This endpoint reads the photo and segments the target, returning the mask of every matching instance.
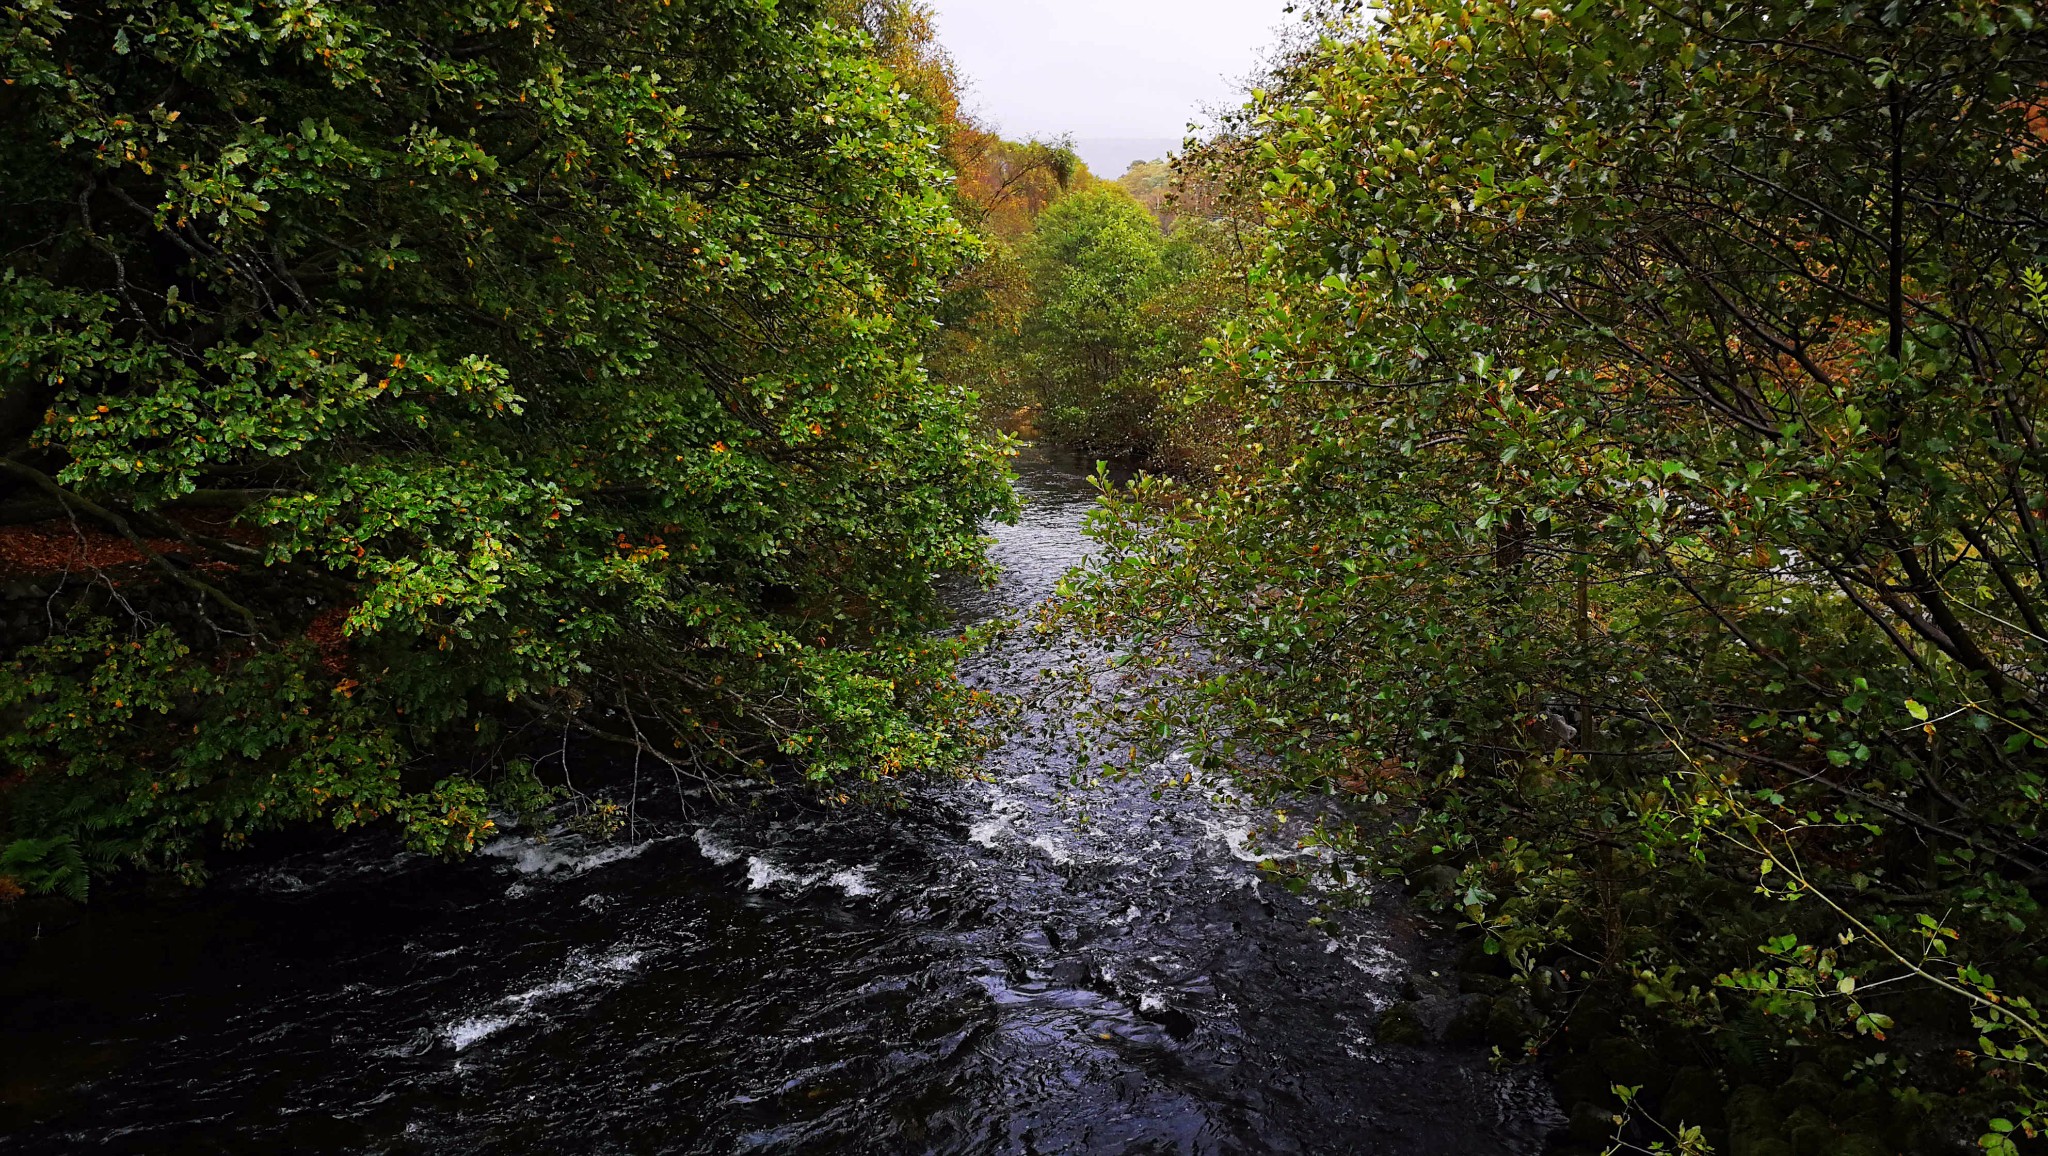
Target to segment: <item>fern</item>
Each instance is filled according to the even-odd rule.
[[[26,893],[40,895],[58,895],[74,901],[85,901],[88,892],[90,876],[84,857],[75,841],[67,836],[38,839],[19,839],[0,846],[0,877],[11,879]]]

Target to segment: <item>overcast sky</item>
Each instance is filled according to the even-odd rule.
[[[969,86],[968,107],[1011,137],[1073,135],[1087,159],[1089,138],[1179,140],[1188,121],[1199,118],[1203,106],[1232,102],[1284,20],[1284,0],[932,0],[942,44],[954,55]]]

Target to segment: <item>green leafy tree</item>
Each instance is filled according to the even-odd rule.
[[[1057,440],[1096,451],[1131,452],[1158,398],[1147,382],[1156,332],[1144,308],[1165,280],[1164,238],[1151,213],[1116,185],[1098,184],[1058,200],[1040,214],[1019,255],[1032,287],[1033,300],[1019,330],[1019,372],[1044,411],[1045,430]]]
[[[1464,867],[1459,906],[1528,973],[1564,960],[1576,983],[1612,985],[1752,1051],[1884,1036],[1899,992],[1924,983],[1979,1029],[1935,1038],[1972,1049],[1987,1093],[2022,1108],[1984,1140],[1995,1151],[2042,1129],[2037,974],[2048,606],[2041,416],[2048,392],[2048,316],[2037,305],[2048,255],[2048,59],[2030,6],[1584,3],[1565,7],[1413,0],[1364,25],[1342,17],[1254,103],[1249,164],[1261,175],[1272,240],[1251,282],[1258,309],[1225,343],[1227,405],[1243,419],[1235,457],[1215,491],[1183,492],[1155,479],[1109,502],[1103,555],[1074,611],[1135,642],[1132,655],[1176,655],[1166,639],[1199,639],[1203,663],[1158,660],[1164,694],[1121,720],[1139,734],[1190,734],[1199,749],[1281,784],[1350,793],[1397,808],[1418,845]]]
[[[1174,206],[1170,204],[1175,188],[1175,172],[1169,160],[1134,161],[1121,176],[1115,177],[1115,182],[1148,210],[1160,223],[1162,228],[1171,229],[1174,218]]]
[[[972,397],[931,381],[919,364],[944,281],[975,249],[950,210],[927,110],[814,4],[738,1],[257,3],[139,0],[70,9],[23,0],[0,23],[0,506],[7,654],[0,676],[0,844],[38,888],[75,887],[79,870],[131,861],[196,876],[205,851],[283,822],[397,820],[419,846],[459,851],[489,830],[484,791],[462,753],[521,728],[580,728],[701,776],[794,763],[818,780],[860,780],[940,765],[959,751],[969,696],[952,684],[929,579],[981,564],[980,522],[1010,504],[999,450],[972,431]]]
[[[1039,213],[1015,249],[1002,244],[963,286],[984,285],[983,306],[947,350],[946,367],[978,385],[984,397],[1058,444],[1184,472],[1205,464],[1221,411],[1203,391],[1183,387],[1206,367],[1204,351],[1213,334],[1247,305],[1244,275],[1254,251],[1239,200],[1226,211],[1220,197],[1204,186],[1184,204],[1160,164],[1151,208],[1120,185],[1085,180]],[[1156,215],[1169,200],[1177,209],[1169,232]]]
[[[1149,210],[1118,185],[1096,184],[1052,204],[1020,247],[1019,262],[1030,293],[1009,352],[1015,366],[1012,394],[1041,409],[1045,434],[1066,445],[1164,464],[1182,464],[1189,455],[1187,412],[1166,402],[1176,383],[1197,368],[1206,341],[1241,302],[1246,252],[1234,224],[1200,217],[1183,217],[1170,234],[1162,231]]]

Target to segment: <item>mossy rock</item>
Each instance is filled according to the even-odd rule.
[[[1580,1101],[1574,1105],[1569,1115],[1567,1130],[1572,1140],[1587,1144],[1602,1144],[1613,1140],[1617,1128],[1616,1115],[1613,1109],[1589,1101]]]
[[[1652,1096],[1658,1096],[1670,1079],[1670,1068],[1647,1047],[1629,1037],[1613,1037],[1593,1043],[1590,1053],[1608,1083],[1642,1087]]]
[[[1611,1082],[1606,1079],[1597,1065],[1589,1059],[1578,1059],[1559,1065],[1555,1071],[1554,1082],[1560,1103],[1568,1104],[1581,1101],[1604,1103],[1612,1102]]]
[[[1757,1085],[1745,1085],[1734,1090],[1726,1100],[1725,1115],[1731,1130],[1770,1133],[1776,1131],[1783,1117],[1770,1090]]]
[[[1804,1106],[1812,1106],[1826,1112],[1831,1111],[1843,1090],[1841,1083],[1817,1063],[1803,1062],[1794,1066],[1792,1073],[1778,1091],[1777,1102],[1781,1111],[1788,1117]]]
[[[1498,996],[1510,990],[1511,986],[1508,980],[1502,977],[1481,972],[1468,972],[1460,972],[1457,978],[1458,986],[1462,992],[1491,996]]]
[[[1444,1033],[1444,1042],[1460,1045],[1476,1044],[1485,1040],[1492,1008],[1490,999],[1484,995],[1468,994],[1455,997],[1451,1002],[1452,1010],[1446,1022]]]
[[[1844,1044],[1833,1044],[1821,1049],[1816,1061],[1834,1077],[1839,1080],[1847,1078],[1863,1055],[1858,1049]]]
[[[1436,863],[1407,872],[1407,880],[1413,893],[1424,900],[1448,900],[1456,889],[1461,873],[1449,864]]]
[[[1796,1156],[1826,1156],[1838,1138],[1833,1128],[1823,1124],[1816,1125],[1810,1123],[1790,1129],[1788,1134],[1790,1143]]]
[[[1536,1020],[1518,997],[1503,994],[1492,1000],[1486,1027],[1486,1040],[1510,1054],[1518,1053],[1536,1029]]]
[[[1817,1107],[1809,1104],[1801,1106],[1786,1116],[1780,1130],[1788,1134],[1801,1127],[1816,1126],[1825,1127],[1832,1131],[1833,1127],[1829,1116]]]
[[[1895,1100],[1882,1089],[1868,1082],[1846,1088],[1837,1096],[1832,1107],[1833,1117],[1844,1121],[1856,1118],[1868,1118],[1889,1123],[1895,1114]],[[1867,1127],[1854,1130],[1872,1131]]]
[[[1784,1115],[1779,1109],[1772,1091],[1757,1085],[1745,1085],[1729,1096],[1725,1107],[1728,1141],[1727,1150],[1730,1156],[1797,1156],[1783,1135]],[[1759,1148],[1758,1145],[1778,1145],[1773,1148]]]
[[[1826,1124],[1806,1123],[1789,1131],[1795,1156],[1893,1156],[1917,1150],[1914,1140],[1896,1137],[1888,1141],[1868,1132],[1852,1132],[1845,1134]]]
[[[1619,1016],[1614,1010],[1591,999],[1582,1002],[1567,1018],[1564,1027],[1565,1041],[1574,1051],[1587,1052],[1601,1040],[1621,1034],[1622,1030]]]
[[[1424,1046],[1431,1042],[1429,1030],[1417,1004],[1411,1001],[1401,1001],[1392,1005],[1380,1016],[1375,1029],[1377,1040],[1380,1044],[1402,1046]]]
[[[1710,1070],[1698,1066],[1680,1067],[1673,1075],[1664,1092],[1660,1111],[1665,1122],[1675,1128],[1681,1123],[1696,1125],[1706,1129],[1721,1129],[1727,1121],[1722,1107],[1724,1097],[1719,1082]]]
[[[1798,1156],[1823,1156],[1836,1140],[1837,1132],[1825,1115],[1809,1104],[1791,1114],[1784,1122],[1783,1131]]]

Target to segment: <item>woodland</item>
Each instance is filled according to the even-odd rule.
[[[793,776],[845,806],[965,765],[1000,729],[1005,706],[953,674],[980,634],[948,632],[935,581],[986,570],[984,526],[1015,514],[1005,462],[1021,436],[1143,468],[1129,485],[1102,478],[1094,560],[1066,579],[1042,626],[1090,635],[1145,692],[1085,708],[1109,773],[1179,752],[1272,798],[1331,801],[1311,839],[1390,879],[1465,949],[1458,991],[1413,993],[1380,1020],[1382,1041],[1424,1043],[1437,1004],[1477,1010],[1462,1038],[1555,1075],[1567,1150],[1793,1154],[2043,1150],[2048,1121],[2048,834],[2048,446],[2048,15],[2025,3],[1426,0],[1309,4],[1243,104],[1157,163],[1093,175],[1063,140],[1008,141],[970,117],[929,12],[906,0],[399,0],[5,2],[0,75],[0,904],[87,901],[89,889],[147,873],[199,884],[223,855],[272,831],[387,825],[430,853],[473,851],[495,822],[566,798],[530,756],[566,732],[695,780]],[[616,831],[617,803],[577,798],[587,820]],[[1316,867],[1268,863],[1283,886]]]

